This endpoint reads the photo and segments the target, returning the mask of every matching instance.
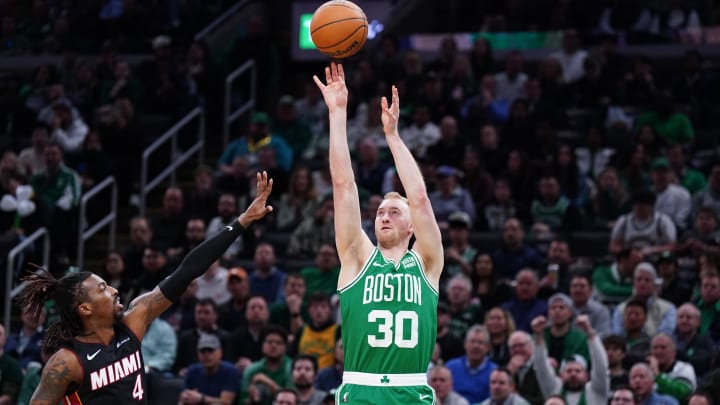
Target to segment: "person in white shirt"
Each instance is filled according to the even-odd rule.
[[[431,121],[431,115],[428,105],[418,105],[414,107],[412,124],[408,127],[400,131],[400,136],[403,141],[412,152],[416,158],[423,158],[426,154],[427,148],[437,143],[441,137],[440,129],[438,125]]]
[[[518,51],[511,51],[507,57],[504,71],[495,74],[495,95],[497,99],[511,103],[516,99],[524,96],[524,88],[525,84],[528,80],[528,76],[522,71],[523,67],[523,61],[522,54]]]
[[[683,187],[672,183],[674,175],[667,158],[661,157],[653,160],[651,165],[652,171],[652,178],[657,199],[655,205],[655,210],[671,217],[678,229],[686,229],[688,225],[688,220],[690,216],[692,200],[689,192]]]
[[[220,262],[216,260],[208,269],[204,274],[196,279],[197,285],[197,289],[195,295],[196,299],[211,298],[219,306],[225,304],[232,298],[227,288],[228,274],[228,270],[220,265]]]
[[[587,51],[580,49],[580,40],[578,32],[574,29],[568,29],[563,33],[562,50],[550,54],[550,58],[557,60],[561,65],[563,72],[563,81],[568,84],[574,82],[582,77],[584,73],[584,60],[588,55]]]
[[[64,100],[60,100],[53,105],[54,116],[51,123],[52,129],[51,140],[58,143],[66,154],[73,154],[81,151],[85,138],[90,130],[80,116],[74,117],[72,111],[72,107],[70,103]]]

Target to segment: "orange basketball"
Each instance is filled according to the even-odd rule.
[[[362,9],[351,1],[343,0],[331,0],[321,5],[314,13],[310,25],[310,32],[313,42],[319,51],[332,58],[345,58],[353,55],[359,51],[366,42],[368,31],[368,21]]]

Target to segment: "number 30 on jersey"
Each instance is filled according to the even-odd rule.
[[[393,344],[400,348],[415,348],[418,343],[418,316],[416,312],[410,311],[399,311],[393,315],[393,313],[387,310],[371,310],[368,315],[368,323],[377,323],[378,329],[378,333],[373,335],[368,335],[368,343],[371,347],[382,348],[386,348]],[[409,327],[409,336],[405,336],[406,327]]]

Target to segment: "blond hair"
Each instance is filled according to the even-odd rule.
[[[383,198],[384,200],[393,199],[397,199],[409,205],[407,198],[402,196],[402,195],[397,192],[393,191],[389,191],[391,192],[386,193]]]

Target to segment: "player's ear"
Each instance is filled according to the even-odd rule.
[[[82,303],[78,305],[78,311],[81,316],[86,316],[91,314],[92,312],[92,310],[89,304],[85,303]]]

